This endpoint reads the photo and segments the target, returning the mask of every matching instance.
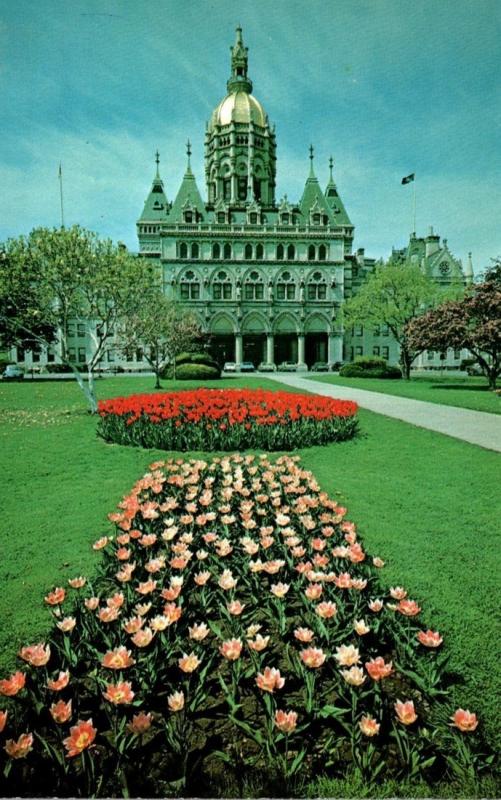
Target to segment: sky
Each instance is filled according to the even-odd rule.
[[[174,199],[186,166],[186,140],[192,140],[192,170],[205,197],[203,154],[205,123],[225,93],[236,26],[242,25],[254,91],[277,130],[277,201],[286,193],[290,200],[299,200],[309,170],[308,147],[315,145],[315,171],[323,187],[328,179],[328,159],[332,154],[336,184],[355,229],[355,248],[364,247],[368,256],[387,258],[393,246],[404,247],[412,229],[412,192],[416,191],[417,235],[426,235],[430,224],[447,242],[452,253],[464,261],[471,250],[476,273],[501,254],[501,0],[241,0],[156,0],[0,0],[0,241],[29,232],[34,227],[61,224],[58,167],[62,164],[65,225],[78,223],[137,251],[136,224],[154,176],[154,152],[160,150],[160,169],[169,201]],[[401,178],[415,172],[415,183],[401,186]]]

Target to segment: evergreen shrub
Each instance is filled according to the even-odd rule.
[[[184,363],[176,367],[176,379],[181,380],[214,380],[220,378],[220,371],[218,367],[208,365],[201,363]]]
[[[344,377],[376,378],[391,379],[398,379],[402,377],[400,368],[387,364],[386,360],[380,357],[360,356],[355,358],[354,362],[346,364],[339,370],[339,376]]]

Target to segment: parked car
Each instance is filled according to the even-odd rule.
[[[297,370],[297,364],[293,362],[287,361],[283,361],[278,367],[279,371],[294,372]]]
[[[24,380],[24,369],[17,365],[11,364],[6,367],[2,376],[4,380]]]
[[[327,363],[322,361],[317,361],[319,362],[315,362],[311,368],[312,373],[313,372],[327,372],[329,371],[329,367]]]
[[[277,370],[277,368],[275,364],[273,364],[265,362],[261,362],[258,367],[258,371],[263,372],[273,372]]]
[[[223,368],[223,372],[235,372],[237,371],[236,364],[235,362],[225,362]]]
[[[240,372],[253,372],[255,371],[255,367],[253,363],[251,362],[242,362],[240,366]]]

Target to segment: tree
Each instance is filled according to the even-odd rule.
[[[144,356],[154,372],[156,377],[155,388],[160,388],[160,375],[167,365],[172,362],[175,376],[175,359],[178,354],[192,348],[195,343],[202,340],[203,334],[199,323],[194,315],[177,305],[174,301],[168,299],[158,290],[148,296],[144,296],[132,313],[124,320],[121,336],[121,348],[125,354],[134,349],[142,347]]]
[[[95,370],[120,323],[151,289],[155,282],[153,266],[145,260],[134,257],[123,247],[114,245],[110,240],[100,240],[97,235],[78,226],[67,229],[36,228],[27,236],[8,240],[3,249],[5,254],[0,263],[0,322],[5,345],[22,345],[31,342],[40,347],[55,346],[62,362],[70,367],[87,400],[92,414],[98,410],[93,377]],[[69,323],[78,323],[84,327],[87,341],[91,344],[86,366],[86,384],[78,365],[70,358],[68,342]]]
[[[409,323],[407,327],[407,336],[411,347],[415,347],[445,352],[449,347],[457,349],[466,348],[472,353],[488,380],[490,389],[495,389],[501,369],[501,266],[499,262],[492,269],[487,271],[484,282],[468,287],[463,300],[446,302]]]
[[[409,379],[411,365],[416,356],[425,349],[410,345],[405,327],[410,320],[422,313],[426,307],[435,302],[439,291],[435,284],[425,275],[417,265],[406,262],[403,263],[378,264],[360,289],[344,306],[344,318],[347,324],[386,324],[400,347],[400,363],[404,378]]]

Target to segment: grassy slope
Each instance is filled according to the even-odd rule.
[[[414,377],[410,381],[356,378],[343,378],[335,375],[321,374],[310,374],[307,379],[316,380],[335,385],[345,386],[436,403],[461,407],[486,412],[501,414],[501,397],[489,390],[484,378],[462,378],[452,377],[434,378]]]
[[[492,739],[499,735],[497,713],[492,702],[498,668],[494,627],[496,608],[496,575],[500,571],[495,539],[499,507],[499,455],[398,421],[361,411],[362,435],[354,441],[301,451],[304,465],[313,471],[323,487],[348,506],[350,518],[357,522],[369,553],[385,558],[384,582],[407,586],[411,597],[423,602],[423,623],[445,634],[454,666],[464,684],[457,689],[457,702],[478,712]],[[91,571],[96,558],[89,546],[106,527],[106,515],[153,460],[165,453],[108,445],[95,436],[95,421],[83,411],[78,390],[72,383],[0,386],[0,416],[7,420],[0,428],[0,459],[4,474],[0,574],[4,590],[0,595],[0,676],[14,664],[14,654],[21,643],[37,641],[46,629],[49,617],[41,601],[49,586],[65,584],[67,577]],[[150,390],[151,379],[116,378],[99,384],[101,397]],[[231,380],[216,385],[245,385],[245,380]]]

